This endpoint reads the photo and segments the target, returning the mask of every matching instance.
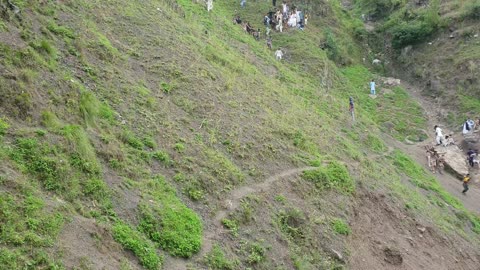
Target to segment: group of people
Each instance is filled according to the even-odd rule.
[[[297,28],[303,30],[308,21],[308,15],[293,5],[291,6],[285,1],[282,2],[281,7],[276,7],[276,0],[272,0],[272,5],[275,11],[270,11],[266,13],[263,19],[263,23],[265,27],[265,38],[267,47],[272,51],[272,39],[270,32],[274,29],[278,32],[283,32],[284,28]],[[261,36],[260,28],[256,29],[247,21],[243,21],[237,13],[233,19],[233,23],[236,24],[241,25],[245,32],[253,36],[256,40],[260,40]],[[284,53],[280,47],[274,53],[276,60],[283,60]],[[246,5],[246,0],[240,0],[240,6],[244,9]]]
[[[455,143],[451,135],[443,136],[443,130],[437,125],[434,126],[435,132],[435,139],[437,146],[441,145],[445,146],[454,145]],[[480,119],[476,121],[470,120],[472,119],[467,119],[462,126],[462,130],[463,136],[474,132],[474,130],[480,123]],[[478,151],[473,149],[468,149],[466,161],[472,169],[476,164],[480,164],[480,160],[477,159]],[[463,178],[463,187],[462,194],[466,194],[469,189],[469,184],[471,177],[469,173],[466,173]],[[427,158],[435,154],[431,154],[437,152],[434,150],[433,151],[430,150],[435,148],[431,147],[431,149],[427,149]],[[430,166],[430,160],[429,162],[429,168]]]

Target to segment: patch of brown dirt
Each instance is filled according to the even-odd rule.
[[[74,216],[71,221],[65,225],[58,238],[54,251],[63,254],[63,263],[67,269],[76,269],[80,266],[87,267],[95,266],[92,269],[118,270],[122,265],[130,265],[130,269],[142,269],[131,254],[124,252],[122,247],[115,241],[110,233],[106,228],[99,224],[94,220],[78,216]]]
[[[390,199],[382,194],[360,191],[351,224],[352,232],[349,242],[351,253],[348,263],[350,269],[368,270],[373,269],[439,269],[477,269],[480,262],[480,254],[477,250],[471,249],[471,244],[462,238],[446,235],[428,224],[421,224]]]

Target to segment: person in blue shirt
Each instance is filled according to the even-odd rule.
[[[375,81],[372,79],[370,83],[370,87],[371,95],[376,95],[375,86]]]

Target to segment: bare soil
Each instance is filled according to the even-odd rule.
[[[89,219],[79,216],[74,216],[71,221],[66,224],[63,229],[54,248],[54,252],[63,254],[63,263],[67,269],[76,269],[80,266],[86,269],[116,270],[121,269],[121,265],[128,265],[132,269],[142,269],[133,255],[123,250],[122,246],[115,241],[107,229],[93,219]]]

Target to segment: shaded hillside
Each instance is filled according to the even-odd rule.
[[[312,13],[306,31],[293,30],[272,34],[274,48],[281,47],[287,52],[284,60],[278,62],[263,41],[257,41],[231,22],[236,10],[258,28],[269,3],[249,1],[245,10],[228,3],[216,3],[213,12],[207,13],[203,5],[188,0],[170,1],[22,1],[1,1],[2,17],[0,28],[0,223],[0,265],[5,269],[175,269],[355,269],[355,265],[387,268],[404,261],[405,270],[427,265],[473,269],[478,265],[478,239],[480,220],[440,186],[436,180],[405,153],[390,147],[382,140],[383,130],[399,140],[416,135],[425,121],[421,107],[400,87],[384,89],[377,99],[368,98],[366,86],[369,79],[379,77],[360,65],[362,53],[355,40],[365,38],[359,22],[335,2],[310,1],[303,7]],[[356,122],[348,112],[348,99],[352,95],[356,105]],[[456,263],[458,249],[464,250],[466,259]],[[431,245],[446,262],[430,256]],[[8,4],[12,2],[21,10],[18,14]],[[378,231],[382,225],[390,238]],[[406,106],[409,114],[400,114]]]
[[[356,14],[363,12],[370,15],[371,22],[377,27],[369,43],[383,60],[390,61],[386,66],[391,74],[402,77],[416,84],[423,90],[423,94],[431,98],[437,106],[431,110],[439,112],[438,116],[457,128],[468,117],[478,117],[479,109],[478,74],[479,66],[480,3],[476,1],[457,1],[453,0],[445,1],[376,1],[358,0]],[[384,39],[388,42],[378,42]]]

